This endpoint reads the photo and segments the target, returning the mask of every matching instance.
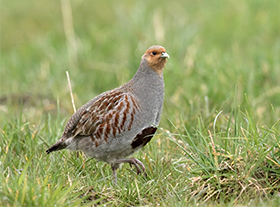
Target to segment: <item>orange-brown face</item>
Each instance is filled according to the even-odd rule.
[[[167,61],[167,58],[169,58],[169,56],[166,52],[165,48],[161,46],[153,46],[146,50],[146,51],[142,58],[145,58],[147,60],[148,66],[158,73],[160,75],[162,74],[163,68],[164,68]]]

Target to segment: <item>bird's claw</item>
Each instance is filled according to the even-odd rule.
[[[135,158],[130,158],[126,159],[123,159],[117,160],[116,164],[117,163],[129,163],[131,168],[133,164],[134,165],[136,169],[137,173],[137,175],[141,174],[142,173],[142,171],[147,178],[147,173],[146,173],[144,164],[142,162]]]

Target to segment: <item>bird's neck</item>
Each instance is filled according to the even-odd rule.
[[[147,63],[142,61],[136,73],[133,78],[129,81],[133,89],[134,87],[136,90],[140,88],[147,89],[148,91],[148,88],[163,88],[164,86],[163,76],[162,72],[159,74],[155,71],[148,67]]]

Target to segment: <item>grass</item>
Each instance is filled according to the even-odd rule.
[[[279,83],[280,23],[279,4],[277,0],[259,1],[254,0],[204,1],[122,1],[38,1],[32,0],[27,4],[22,2],[4,1],[1,6],[1,36],[0,131],[0,206],[156,206],[280,206],[280,90]],[[135,155],[147,168],[148,177],[137,176],[135,170],[124,164],[118,172],[118,186],[113,184],[109,165],[64,150],[47,156],[44,151],[60,137],[68,118],[73,112],[65,70],[69,71],[76,108],[80,106],[99,93],[116,87],[130,79],[136,71],[142,54],[152,44],[164,45],[170,57],[164,72],[165,82],[165,97],[163,113],[158,133],[147,146]]]

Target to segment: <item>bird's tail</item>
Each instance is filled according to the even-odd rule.
[[[47,150],[46,151],[47,154],[51,153],[52,151],[56,151],[61,150],[66,148],[68,146],[62,141],[60,140],[58,141],[54,144]]]

